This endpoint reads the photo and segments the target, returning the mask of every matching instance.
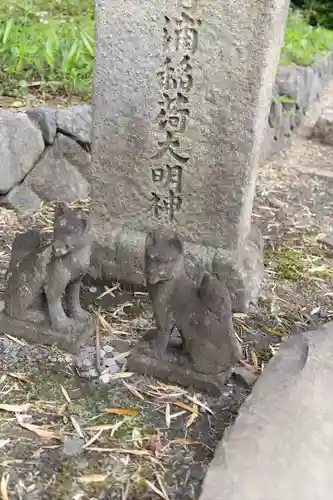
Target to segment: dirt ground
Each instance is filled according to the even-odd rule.
[[[21,340],[4,336],[0,340],[0,497],[4,500],[55,500],[59,499],[78,500],[192,499],[198,498],[203,477],[223,432],[233,421],[249,390],[232,379],[223,387],[220,399],[174,387],[129,373],[125,364],[103,384],[96,379],[83,378],[74,366],[72,357],[58,351],[56,347],[30,346]],[[292,141],[290,146],[260,167],[252,222],[260,226],[265,238],[265,277],[258,305],[252,307],[247,315],[235,315],[234,322],[243,346],[245,363],[258,375],[277,350],[282,339],[291,333],[311,329],[333,318],[333,252],[318,241],[320,236],[333,228],[333,167],[332,163],[333,149],[320,145],[308,138],[308,133],[322,106],[333,101],[333,84]],[[84,299],[90,301],[100,323],[100,349],[105,350],[110,338],[125,361],[129,342],[137,339],[144,330],[152,327],[152,314],[145,294],[123,292],[120,288],[110,291],[86,285]],[[50,229],[52,206],[45,206],[41,212],[32,217],[21,219],[12,211],[0,207],[0,263],[2,282],[10,253],[10,246],[15,233],[24,227],[40,227]]]

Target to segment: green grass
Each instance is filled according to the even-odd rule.
[[[45,93],[50,96],[61,95],[70,95],[90,98],[94,55],[94,0],[8,0],[1,2],[0,9],[0,96],[23,97],[30,93]],[[329,50],[333,50],[333,32],[325,29],[309,27],[299,13],[290,13],[281,58],[281,64],[290,64],[311,65],[317,56]]]
[[[26,95],[30,91],[45,91],[51,94],[71,94],[87,96],[91,93],[91,78],[93,69],[94,51],[94,41],[93,0],[10,0],[4,7],[5,1],[0,8],[0,95],[19,96]]]
[[[310,66],[319,57],[325,53],[333,50],[333,31],[328,30],[320,27],[316,28],[309,26],[299,12],[290,12],[287,25],[284,42],[281,53],[281,64],[294,64],[304,66]]]

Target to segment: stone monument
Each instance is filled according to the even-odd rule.
[[[227,281],[235,311],[245,311],[250,301],[257,297],[262,274],[262,241],[260,233],[251,227],[251,214],[260,149],[267,124],[273,83],[279,58],[289,0],[237,0],[233,2],[206,0],[181,0],[146,2],[138,0],[96,0],[96,56],[94,80],[94,119],[92,167],[83,172],[92,185],[92,205],[96,242],[94,249],[94,271],[96,277],[110,278],[115,276],[129,282],[144,284],[143,259],[146,234],[153,228],[169,227],[177,232],[184,242],[187,273],[200,284],[204,269]]]
[[[166,231],[162,232],[155,230],[148,234],[145,247],[145,275],[149,297],[152,303],[156,327],[156,331],[140,340],[128,359],[129,369],[160,378],[168,382],[194,386],[194,387],[220,396],[221,387],[228,376],[231,367],[242,358],[242,351],[233,328],[230,294],[226,286],[219,280],[206,272],[198,287],[185,272],[183,246],[181,240],[177,235]],[[179,335],[177,339],[170,337],[176,327]]]
[[[13,244],[10,263],[6,277],[6,286],[4,296],[4,310],[0,314],[0,332],[24,337],[29,341],[47,344],[57,343],[59,347],[74,353],[94,331],[94,322],[90,313],[82,309],[80,302],[80,288],[83,277],[89,269],[91,253],[92,236],[89,218],[81,211],[71,209],[60,202],[55,211],[54,228],[51,242],[44,242],[41,233],[35,229],[17,235]]]

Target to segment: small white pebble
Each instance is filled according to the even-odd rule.
[[[110,353],[114,351],[114,348],[110,345],[105,345],[103,348],[104,352],[106,353]]]

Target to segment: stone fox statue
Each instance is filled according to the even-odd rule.
[[[37,323],[49,321],[54,329],[63,332],[75,330],[75,325],[89,320],[90,314],[81,308],[79,296],[81,282],[89,267],[92,241],[89,219],[77,210],[71,209],[60,202],[55,210],[53,238],[51,244],[43,244],[40,232],[33,230],[18,235],[13,243],[11,260],[7,274],[5,296],[5,311],[7,315],[20,320]]]
[[[242,354],[240,345],[235,335],[232,322],[231,300],[228,290],[218,279],[205,272],[199,287],[188,277],[185,270],[182,243],[177,235],[164,235],[157,231],[153,231],[147,236],[145,248],[145,274],[148,293],[151,300],[157,329],[153,342],[155,356],[160,359],[167,356],[166,352],[172,330],[176,325],[180,332],[183,343],[183,349],[193,364],[195,371],[207,374],[215,374],[226,370],[241,359]]]

